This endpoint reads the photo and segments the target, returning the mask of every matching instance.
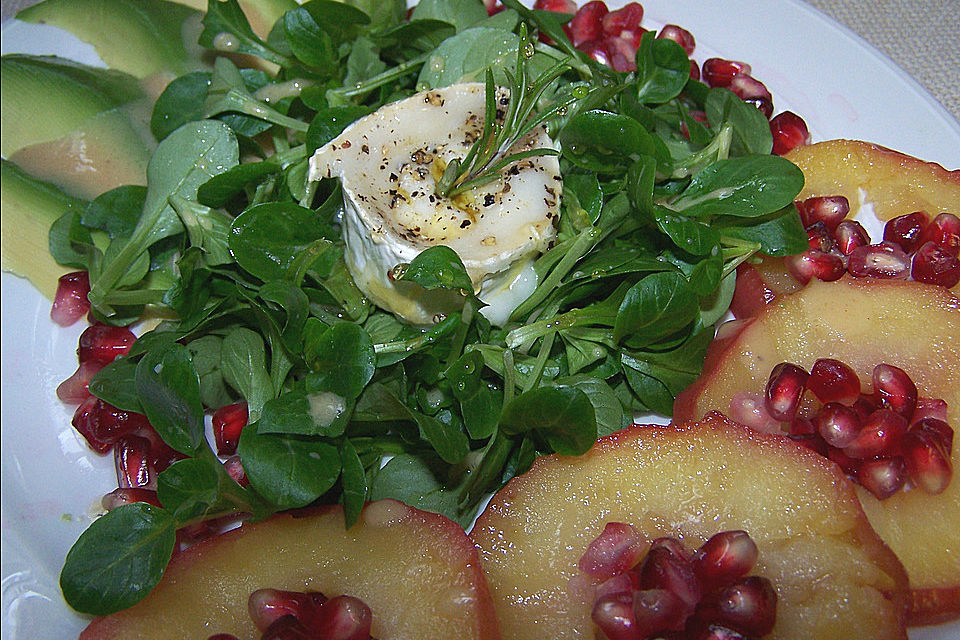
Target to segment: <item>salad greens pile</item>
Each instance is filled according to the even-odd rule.
[[[670,415],[674,396],[693,381],[732,295],[736,266],[756,253],[786,256],[808,247],[793,201],[804,180],[798,168],[771,153],[771,135],[764,115],[729,92],[689,79],[690,60],[678,43],[644,34],[632,73],[617,73],[574,49],[561,28],[568,15],[529,10],[514,0],[503,0],[508,9],[489,18],[480,0],[423,0],[408,17],[404,0],[312,0],[283,14],[265,40],[255,34],[236,0],[210,0],[198,42],[218,55],[212,70],[192,71],[173,80],[155,102],[150,128],[159,143],[147,169],[147,187],[122,186],[64,214],[51,231],[51,252],[61,263],[90,271],[92,311],[100,322],[125,325],[151,314],[164,320],[139,338],[128,355],[103,368],[90,383],[91,393],[122,410],[144,413],[167,444],[187,456],[159,474],[159,508],[140,502],[115,509],[95,521],[70,551],[60,581],[68,602],[78,610],[102,615],[134,604],[158,582],[172,553],[177,528],[241,511],[254,519],[319,502],[342,502],[350,526],[365,501],[391,497],[469,525],[481,499],[544,453],[581,454],[600,436],[629,425],[637,412]],[[460,258],[447,247],[431,248],[395,274],[422,287],[463,290],[464,310],[427,328],[409,326],[369,303],[346,270],[338,216],[344,203],[337,180],[307,183],[308,158],[358,117],[422,89],[484,79],[489,70],[498,85],[552,74],[537,94],[536,110],[563,103],[545,122],[562,147],[563,202],[556,243],[534,263],[540,285],[501,328],[483,318]],[[204,413],[240,399],[248,404],[250,421],[238,448],[249,487],[232,481],[205,438]],[[92,240],[95,233],[110,236],[105,249]],[[516,68],[518,53],[526,60],[526,74]],[[269,62],[249,69],[237,60]]]

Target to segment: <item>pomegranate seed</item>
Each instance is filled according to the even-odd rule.
[[[635,571],[627,571],[602,582],[595,587],[595,600],[607,595],[626,594],[632,597],[632,593],[638,588],[638,577]]]
[[[72,421],[73,426],[82,434],[92,449],[100,453],[106,453],[120,437],[133,432],[147,423],[144,415],[119,410],[92,395],[79,406],[74,414]]]
[[[248,600],[248,612],[256,627],[262,631],[266,629],[278,619],[287,615],[300,619],[313,609],[318,608],[326,601],[326,597],[318,592],[298,592],[264,588],[251,593]]]
[[[695,60],[690,60],[690,78],[696,81],[700,80],[701,76],[700,68]]]
[[[815,249],[809,249],[801,253],[785,257],[784,262],[791,276],[801,284],[806,284],[813,278],[828,282],[837,280],[842,277],[846,270],[842,259],[836,255]]]
[[[599,598],[595,601],[590,617],[607,639],[612,640],[641,640],[642,636],[636,624],[636,620],[634,615],[633,598],[631,594],[621,594],[607,595]]]
[[[952,448],[954,433],[952,428],[945,421],[930,417],[925,417],[916,422],[911,426],[910,430],[921,430],[926,431],[936,436],[949,457],[952,452]]]
[[[90,395],[88,388],[90,380],[104,365],[95,361],[81,363],[75,373],[69,378],[58,385],[56,392],[59,399],[64,403],[74,405],[84,402]]]
[[[240,640],[236,636],[226,633],[219,633],[211,635],[206,640]]]
[[[144,502],[159,507],[161,506],[155,490],[140,488],[119,488],[104,496],[101,501],[102,506],[105,510],[109,511],[117,507],[138,502]]]
[[[880,404],[876,401],[872,394],[870,395],[861,394],[859,398],[853,403],[852,407],[862,422],[866,420],[873,412],[880,408]]]
[[[639,585],[641,589],[648,590],[664,589],[680,599],[683,605],[683,619],[692,614],[701,597],[701,590],[691,562],[678,556],[663,546],[658,546],[650,550],[640,566],[639,571]]]
[[[912,426],[924,418],[934,418],[941,421],[946,422],[947,418],[947,405],[944,400],[937,398],[926,398],[918,397],[917,404],[913,416],[909,419]]]
[[[772,116],[773,110],[773,105],[772,96],[769,91],[762,82],[754,78],[748,73],[740,73],[733,76],[728,88],[744,101],[752,104],[761,110],[768,119]]]
[[[837,226],[834,233],[834,237],[837,249],[844,255],[849,256],[856,248],[870,245],[870,240],[869,235],[865,228],[858,222],[854,220],[843,220]]]
[[[808,249],[817,250],[824,252],[829,252],[835,245],[834,239],[830,231],[822,221],[818,221],[806,227],[806,231],[808,238]]]
[[[816,361],[811,369],[807,384],[807,388],[823,403],[834,402],[852,406],[860,396],[861,387],[859,378],[854,370],[844,363],[838,360],[829,358],[821,358]]]
[[[960,282],[960,258],[943,249],[932,241],[928,241],[919,248],[913,257],[911,269],[911,277],[917,281],[952,288]]]
[[[114,458],[119,488],[156,488],[156,477],[149,460],[151,442],[147,439],[136,435],[125,435],[117,440],[114,446]]]
[[[912,213],[895,217],[887,221],[884,227],[883,237],[884,241],[892,242],[898,245],[907,253],[913,253],[920,245],[921,235],[929,220],[927,215],[920,210]]]
[[[361,600],[352,596],[342,595],[329,599],[319,607],[311,610],[302,620],[307,630],[312,633],[310,638],[322,638],[326,640],[370,640],[370,633],[372,618],[371,609]]]
[[[796,436],[801,435],[810,435],[818,432],[812,422],[809,418],[798,416],[792,420],[788,431],[790,435]]]
[[[223,456],[235,454],[241,432],[248,420],[248,409],[245,401],[221,407],[215,411],[212,417],[212,425],[218,454]]]
[[[605,35],[630,39],[635,39],[639,45],[640,38],[645,31],[641,26],[643,15],[643,8],[638,2],[630,2],[619,9],[605,14],[601,17],[601,27]]]
[[[610,36],[603,39],[609,56],[609,64],[615,71],[624,72],[634,71],[636,69],[635,56],[638,44],[626,38],[620,37]]]
[[[306,629],[297,618],[291,615],[285,615],[273,622],[264,632],[261,636],[260,640],[313,640],[315,636]]]
[[[889,497],[902,488],[905,483],[906,475],[903,460],[900,456],[892,458],[883,458],[864,461],[860,466],[857,472],[857,481],[866,489],[878,499],[883,500]]]
[[[898,245],[886,242],[879,243],[856,248],[849,254],[848,270],[854,277],[870,277],[888,279],[905,279],[910,275],[911,259]]]
[[[916,386],[907,373],[902,369],[882,362],[874,367],[873,376],[874,395],[881,405],[889,408],[908,419],[912,416],[916,407],[918,395]]]
[[[921,236],[921,244],[928,242],[933,242],[946,252],[954,256],[960,255],[960,218],[953,214],[944,212],[936,216],[925,228]]]
[[[729,417],[734,421],[749,427],[757,431],[768,433],[777,433],[781,431],[780,422],[773,417],[768,410],[763,397],[758,394],[749,392],[739,392],[731,399],[729,407]]]
[[[861,461],[853,458],[845,454],[843,450],[839,448],[828,446],[826,457],[839,466],[844,473],[851,477],[855,477]]]
[[[646,638],[664,631],[678,631],[682,630],[689,615],[686,604],[674,593],[666,589],[645,589],[634,592],[633,601],[633,611],[636,627],[639,632],[639,637]]]
[[[65,274],[58,279],[58,285],[51,311],[51,319],[60,326],[70,326],[89,312],[90,304],[87,297],[90,290],[89,275],[85,270]]]
[[[887,409],[878,409],[871,414],[863,424],[862,428],[854,440],[843,448],[845,454],[853,458],[863,459],[884,455],[894,455],[899,453],[899,444],[908,427],[907,421],[900,415]]]
[[[901,442],[906,470],[911,480],[924,491],[931,494],[938,494],[944,491],[949,484],[952,476],[952,466],[951,461],[938,437],[930,431],[919,429],[914,429],[907,432]]]
[[[702,73],[704,81],[712,87],[729,87],[734,77],[739,74],[744,73],[748,74],[752,71],[750,65],[741,62],[719,58],[710,58],[703,63],[702,68]]]
[[[748,574],[753,567],[758,556],[758,550],[752,538],[743,530],[735,530],[722,532],[714,535],[703,544],[694,555],[693,563],[695,572],[705,590],[710,590],[730,583]]]
[[[777,155],[783,155],[796,147],[808,145],[811,141],[811,137],[805,121],[795,113],[789,111],[785,111],[770,119],[770,127],[773,138],[773,153]]]
[[[504,10],[505,6],[499,4],[498,0],[483,0],[485,8],[489,16],[494,15]],[[412,11],[412,8],[408,10],[408,18],[409,20],[409,15]]]
[[[801,219],[805,227],[822,221],[832,233],[850,212],[849,202],[846,197],[839,195],[834,196],[817,196],[808,198],[797,204]]]
[[[126,354],[137,337],[128,329],[124,327],[117,327],[99,324],[94,324],[84,330],[79,339],[78,357],[81,363],[95,361],[105,365],[113,361],[117,356]]]
[[[609,521],[599,536],[593,540],[579,560],[578,566],[582,572],[599,580],[605,580],[633,568],[643,556],[647,546],[635,528],[628,524]]]
[[[611,66],[611,55],[604,39],[592,39],[580,43],[577,48],[589,57],[599,63],[607,66]]]
[[[593,0],[580,7],[569,24],[571,31],[571,39],[574,45],[578,47],[585,42],[592,40],[600,40],[603,34],[601,20],[609,11],[605,3],[599,0]]]
[[[719,623],[748,636],[761,637],[771,632],[776,620],[777,595],[769,579],[757,576],[751,576],[739,580],[721,591],[717,597],[716,608]]]
[[[570,14],[575,14],[577,11],[576,3],[572,0],[536,0],[533,6],[534,9]]]
[[[687,30],[672,24],[668,24],[663,27],[657,37],[658,38],[669,39],[675,41],[684,49],[688,56],[692,55],[695,49],[695,40],[692,34]]]
[[[831,447],[843,448],[852,443],[859,433],[861,428],[861,422],[856,412],[847,406],[833,402],[828,402],[821,409],[812,419],[813,424],[817,427],[817,431]]]
[[[230,477],[240,486],[245,487],[249,485],[249,481],[245,474],[240,457],[236,455],[234,455],[227,458],[224,462],[224,467]]]
[[[699,635],[697,636],[697,640],[747,640],[747,637],[735,631],[719,625],[710,625]]]
[[[657,538],[650,543],[650,550],[663,548],[679,560],[687,563],[692,562],[692,554],[677,538],[669,536],[666,536]]]
[[[811,434],[802,434],[790,437],[797,443],[807,448],[824,457],[828,457],[828,451],[830,448],[818,433]]]
[[[776,420],[788,422],[793,420],[801,401],[809,374],[802,368],[791,363],[784,362],[777,365],[772,370],[766,386],[765,395],[765,406],[770,415]]]
[[[143,437],[150,441],[150,461],[156,471],[161,472],[177,461],[185,458],[186,456],[175,450],[165,443],[149,423],[146,423],[136,430],[136,435]]]

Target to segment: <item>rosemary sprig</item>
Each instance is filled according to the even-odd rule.
[[[509,102],[502,122],[498,122],[496,115],[496,90],[491,69],[487,70],[485,78],[486,114],[482,133],[471,147],[465,158],[451,160],[436,184],[435,194],[445,197],[452,197],[488,183],[496,179],[504,168],[517,161],[534,156],[559,155],[557,150],[546,147],[527,150],[510,154],[510,149],[525,135],[562,109],[566,108],[572,100],[558,102],[538,113],[534,113],[537,103],[547,86],[570,67],[566,59],[556,63],[533,83],[528,83],[525,64],[535,53],[534,45],[527,41],[526,25],[521,24],[517,62],[515,75],[505,70],[510,87]]]

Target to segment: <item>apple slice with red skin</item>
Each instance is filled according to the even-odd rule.
[[[700,422],[666,427],[635,425],[600,439],[583,457],[544,456],[536,460],[528,472],[511,480],[492,500],[470,534],[478,547],[505,638],[520,640],[598,637],[590,618],[593,595],[578,568],[578,559],[609,522],[631,523],[648,539],[673,535],[693,550],[719,531],[745,529],[760,549],[752,574],[769,577],[778,593],[777,622],[769,639],[906,638],[904,623],[906,576],[901,564],[869,526],[850,483],[835,465],[785,437],[755,432],[714,413]]]
[[[873,204],[874,213],[881,221],[916,211],[925,211],[931,218],[941,212],[946,211],[960,215],[956,210],[960,202],[960,170],[949,171],[937,163],[928,162],[872,143],[838,139],[795,148],[784,156],[802,169],[806,183],[797,198],[801,200],[814,196],[844,195],[850,201],[851,215],[856,215],[859,208],[862,188],[864,200]]]
[[[242,639],[260,638],[247,610],[248,595],[261,588],[301,591],[319,591],[329,597],[346,594],[362,599],[373,611],[372,636],[377,639],[448,640],[500,638],[491,598],[475,549],[461,527],[443,516],[414,509],[392,499],[367,504],[355,526],[345,531],[343,511],[338,505],[322,508],[319,513],[297,517],[285,513],[260,523],[247,525],[199,543],[174,557],[156,589],[134,607],[93,621],[81,635],[80,640],[193,638],[203,640],[216,633],[228,633]]]
[[[818,358],[834,358],[849,364],[866,384],[875,365],[884,362],[903,368],[917,385],[920,396],[945,400],[948,406],[948,421],[956,430],[960,424],[960,299],[945,289],[915,282],[856,279],[846,276],[837,282],[812,282],[797,293],[782,297],[754,318],[721,326],[717,339],[708,350],[701,376],[675,399],[674,416],[676,420],[694,420],[711,410],[728,411],[731,398],[740,391],[763,394],[770,371],[779,362],[789,361],[809,370]],[[960,617],[960,447],[954,445],[952,459],[955,476],[943,494],[931,495],[919,490],[900,492],[882,501],[858,486],[858,494],[872,526],[903,562],[910,576],[913,602],[908,620],[912,624],[929,624]]]

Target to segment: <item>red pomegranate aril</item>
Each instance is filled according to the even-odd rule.
[[[748,73],[738,73],[732,77],[728,88],[736,95],[744,101],[751,103],[758,107],[768,119],[773,115],[773,105],[772,96],[764,84]]]
[[[835,247],[844,255],[848,256],[856,249],[870,244],[870,238],[868,233],[864,227],[858,222],[854,220],[843,220],[837,226],[834,232]]]
[[[781,431],[781,423],[771,415],[767,408],[764,397],[758,394],[750,392],[739,392],[731,399],[728,413],[732,420],[758,431],[768,433],[777,433]]]
[[[639,562],[646,550],[647,546],[641,535],[632,525],[616,522],[608,522],[601,534],[589,544],[587,549],[578,561],[578,567],[584,573],[598,580],[605,580],[631,569]]]
[[[765,406],[770,415],[776,420],[784,422],[792,421],[796,414],[805,390],[809,373],[802,368],[792,363],[783,362],[775,366],[770,375],[765,390]]]
[[[667,631],[682,631],[691,610],[676,594],[666,589],[643,589],[636,591],[633,595],[633,610],[636,627],[639,632],[641,638],[647,638],[659,633]]]
[[[715,534],[700,547],[694,555],[693,564],[695,573],[704,589],[708,591],[727,584],[748,574],[753,567],[758,557],[758,548],[747,532],[738,529]]]
[[[683,615],[684,619],[692,614],[702,595],[701,588],[694,571],[692,562],[679,557],[665,547],[660,546],[650,549],[639,568],[639,586],[641,590],[662,589],[668,591],[680,599],[684,606]]]
[[[851,477],[855,477],[861,461],[851,457],[846,454],[843,449],[828,445],[826,457],[840,467],[844,473]]]
[[[701,78],[701,73],[699,65],[694,60],[690,60],[690,77],[692,80],[699,81]]]
[[[911,266],[911,259],[898,245],[886,242],[879,243],[856,248],[850,253],[847,268],[848,272],[855,277],[869,277],[887,279],[907,279],[910,274]]]
[[[223,633],[218,633],[212,635],[207,638],[207,640],[239,640],[237,637],[231,634]]]
[[[949,484],[952,476],[952,465],[951,460],[940,440],[936,435],[928,431],[920,429],[909,430],[901,441],[905,466],[908,475],[915,485],[930,494],[938,494],[944,491]]]
[[[866,420],[874,411],[881,407],[872,394],[861,394],[859,398],[853,403],[852,407],[862,422]]]
[[[677,538],[670,536],[665,536],[654,539],[650,544],[650,550],[663,548],[679,560],[687,563],[692,562],[693,555]]]
[[[916,407],[918,396],[916,385],[904,370],[886,363],[882,363],[875,366],[872,377],[873,381],[874,397],[881,405],[891,409],[907,419],[911,418]]]
[[[640,38],[645,31],[641,26],[643,15],[643,8],[639,3],[631,2],[619,9],[607,13],[601,17],[601,25],[603,33],[607,36],[635,38],[639,42]]]
[[[893,495],[902,488],[906,480],[906,474],[902,457],[880,458],[862,462],[857,471],[857,481],[866,489],[878,499],[883,500]]]
[[[777,155],[783,155],[796,147],[809,145],[811,138],[806,122],[798,115],[790,111],[784,111],[770,119],[770,127],[773,140],[773,153]]]
[[[700,635],[696,636],[696,640],[748,640],[745,636],[731,629],[718,625],[710,625],[700,633]]]
[[[186,456],[167,445],[149,423],[146,423],[135,431],[136,435],[143,437],[150,441],[150,460],[155,469],[158,473],[163,471],[175,462],[185,458]]]
[[[928,398],[918,397],[917,401],[917,405],[910,420],[912,426],[924,418],[934,418],[941,421],[946,422],[947,418],[947,405],[944,400],[937,398]]]
[[[63,381],[57,388],[56,392],[59,399],[64,403],[73,405],[80,404],[90,396],[89,389],[89,383],[92,378],[104,365],[95,361],[91,361],[80,364],[74,374],[69,378]]]
[[[248,420],[248,408],[246,402],[240,402],[223,406],[216,410],[212,417],[212,425],[218,454],[222,456],[231,455],[236,452],[237,446],[241,432]]]
[[[118,439],[114,446],[114,456],[118,485],[122,488],[145,488],[156,489],[155,473],[149,459],[151,444],[148,439],[135,435],[125,435]]]
[[[81,363],[95,361],[105,365],[113,361],[116,357],[126,354],[136,339],[135,333],[124,327],[118,327],[100,324],[94,324],[84,330],[79,339],[78,356]]]
[[[302,619],[304,626],[312,633],[311,638],[322,638],[326,640],[370,640],[370,632],[372,620],[372,612],[368,605],[358,598],[346,595],[341,595],[329,599],[319,607],[312,610]]]
[[[929,221],[928,216],[920,210],[912,213],[895,217],[887,221],[884,227],[883,236],[884,241],[892,242],[898,245],[907,253],[912,253],[920,246],[922,233]]]
[[[801,219],[805,227],[818,222],[823,222],[829,230],[834,231],[850,212],[849,202],[845,196],[836,195],[834,196],[817,196],[808,198],[797,204]]]
[[[919,247],[912,259],[911,270],[911,277],[917,281],[951,288],[960,283],[960,258],[948,252],[932,241],[928,241]]]
[[[853,369],[839,360],[828,358],[821,358],[816,361],[811,369],[806,385],[818,400],[823,403],[834,402],[852,406],[860,396],[861,388],[859,377]]]
[[[498,0],[483,0],[485,8],[487,12],[488,16],[494,15],[504,10],[506,7],[499,3]],[[412,8],[408,10],[408,20],[411,12],[412,14]]]
[[[109,511],[117,507],[138,502],[144,502],[159,507],[161,506],[156,491],[151,489],[139,488],[118,488],[104,496],[101,500],[101,504],[104,509]]]
[[[828,457],[828,451],[831,449],[818,433],[802,434],[790,436],[792,440],[805,447],[824,457]]]
[[[768,579],[757,576],[750,576],[737,581],[721,591],[717,597],[716,608],[720,624],[752,637],[761,637],[771,632],[776,620],[777,596],[772,584]]]
[[[233,455],[224,460],[224,467],[230,477],[240,486],[245,487],[249,485],[249,481],[245,474],[240,457],[237,455]]]
[[[839,403],[831,402],[825,404],[812,420],[818,432],[828,445],[842,449],[854,441],[861,429],[861,420],[853,409]]]
[[[822,221],[818,221],[806,227],[806,231],[808,239],[808,248],[812,250],[818,250],[822,252],[829,252],[835,245],[834,239],[830,231]]]
[[[264,588],[252,592],[248,599],[248,612],[256,627],[262,631],[266,629],[278,619],[286,615],[291,615],[298,619],[310,614],[326,602],[326,597],[320,592],[301,592]]]
[[[960,218],[951,213],[943,212],[936,216],[925,228],[921,236],[921,244],[928,242],[933,242],[943,250],[954,256],[960,255]]]
[[[589,57],[599,63],[607,66],[611,66],[610,61],[611,56],[604,39],[593,39],[581,43],[577,48]]]
[[[608,595],[623,594],[631,595],[638,587],[638,574],[634,571],[626,571],[602,582],[594,588],[595,600]]]
[[[633,609],[633,594],[620,593],[607,595],[596,599],[591,614],[592,620],[608,640],[642,640],[641,633],[637,627]]]
[[[568,25],[571,31],[571,39],[574,45],[578,47],[583,43],[592,40],[599,40],[603,35],[601,20],[609,12],[605,3],[599,0],[594,0],[585,4],[577,10],[573,18]]]
[[[60,326],[70,326],[89,312],[90,306],[88,298],[90,287],[88,271],[78,271],[62,275],[58,280],[58,285],[51,311],[51,319]]]
[[[575,14],[577,11],[576,3],[572,0],[535,0],[533,7],[535,9],[570,14]]]
[[[294,616],[290,615],[285,615],[273,622],[261,635],[260,640],[315,640],[315,636],[305,628],[303,624]]]
[[[678,43],[684,50],[688,56],[692,55],[695,49],[695,40],[692,34],[687,30],[677,25],[669,24],[663,27],[656,38],[670,39]]]
[[[739,74],[744,73],[749,74],[752,68],[748,64],[741,62],[719,58],[711,58],[702,63],[702,75],[705,82],[712,87],[729,87],[734,77]]]
[[[639,41],[639,39],[635,42],[627,38],[612,36],[604,37],[605,46],[609,56],[609,66],[619,72],[630,72],[636,70],[636,52]]]
[[[952,452],[952,447],[954,434],[953,430],[946,421],[931,417],[925,417],[915,422],[910,428],[910,430],[920,430],[928,432],[937,437],[949,457]]]
[[[791,276],[801,284],[806,284],[813,278],[828,282],[837,280],[842,277],[845,272],[845,267],[842,259],[837,255],[814,249],[809,249],[801,253],[785,257],[785,264]]]
[[[860,459],[871,458],[883,455],[887,456],[899,454],[899,442],[908,429],[907,420],[900,415],[888,409],[877,409],[864,421],[860,431],[854,440],[843,448],[844,453],[850,457]]]

